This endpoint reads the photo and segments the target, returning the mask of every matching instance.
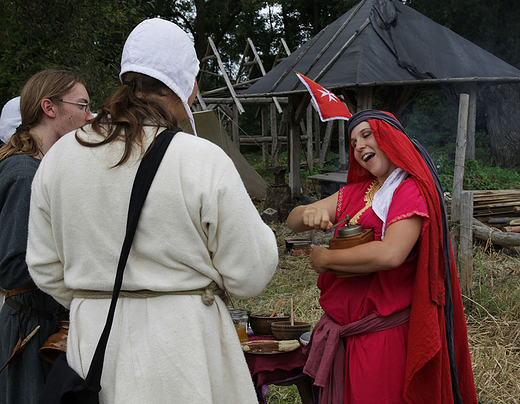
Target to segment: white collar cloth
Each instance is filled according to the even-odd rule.
[[[375,193],[372,205],[373,212],[383,221],[381,240],[384,238],[386,227],[387,217],[390,205],[392,201],[393,195],[396,189],[406,177],[409,174],[400,168],[396,168],[385,181],[380,189]]]
[[[15,97],[6,103],[2,109],[0,117],[0,140],[6,144],[15,132],[17,127],[21,124],[20,97]]]

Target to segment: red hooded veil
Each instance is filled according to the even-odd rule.
[[[425,149],[415,140],[411,140],[395,117],[389,113],[375,110],[365,110],[354,114],[349,121],[348,128],[349,137],[353,128],[361,122],[368,121],[379,146],[394,164],[413,176],[426,203],[431,223],[420,239],[418,263],[411,308],[404,391],[404,399],[410,403],[446,404],[451,403],[477,403],[467,337],[467,332],[459,283],[451,245],[443,193],[434,164]],[[374,177],[355,160],[352,147],[350,147],[350,165],[347,178],[347,183],[361,182]]]

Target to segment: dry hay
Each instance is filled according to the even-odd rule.
[[[468,327],[468,337],[479,404],[495,404],[506,403],[520,404],[520,256],[517,250],[495,250],[492,246],[476,245],[475,250],[472,297],[464,297]],[[316,286],[317,276],[310,267],[307,256],[295,256],[285,253],[285,238],[296,236],[283,224],[271,225],[277,236],[280,260],[276,274],[262,294],[255,298],[244,300],[235,300],[235,304],[252,312],[271,312],[280,298],[284,301],[278,313],[289,313],[290,308],[289,303],[291,296],[294,300],[294,308],[295,320],[309,322],[314,326],[321,316],[322,312],[318,302],[319,292]],[[272,387],[269,391],[269,403],[297,404],[301,402],[295,387]],[[308,232],[297,236],[311,238],[315,244],[320,244],[332,235],[321,232]]]
[[[483,252],[483,245],[477,245],[475,249],[475,257],[473,277],[473,295],[471,299],[466,297],[466,318],[468,326],[468,336],[477,393],[481,404],[520,403],[520,258],[517,250],[495,249],[487,247],[487,251]]]

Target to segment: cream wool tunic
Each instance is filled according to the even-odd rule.
[[[262,220],[248,195],[232,161],[220,148],[206,140],[179,131],[174,137],[159,168],[144,205],[124,275],[122,290],[182,291],[206,287],[212,280],[240,299],[259,295],[271,278],[279,261],[274,233]],[[93,354],[106,320],[110,299],[92,299],[74,298],[75,290],[112,291],[119,256],[125,233],[128,205],[140,153],[136,152],[129,163],[110,169],[120,158],[123,148],[122,141],[91,149],[80,145],[71,132],[55,144],[41,162],[32,187],[27,258],[30,274],[39,287],[71,310],[67,353],[68,362],[82,377],[86,377]],[[119,298],[104,364],[100,397],[102,403],[256,404],[257,400],[249,372],[227,307],[218,296],[212,306],[203,305],[200,295],[164,295],[152,298]],[[88,126],[77,133],[84,139],[99,139]],[[146,148],[155,134],[156,128],[146,127]]]

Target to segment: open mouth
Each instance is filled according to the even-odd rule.
[[[365,154],[362,158],[363,161],[366,162],[367,162],[375,156],[375,153],[369,153]]]

